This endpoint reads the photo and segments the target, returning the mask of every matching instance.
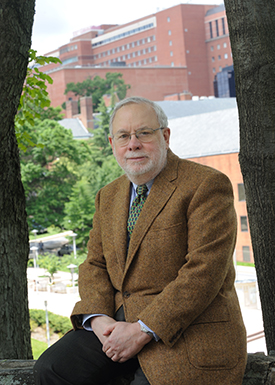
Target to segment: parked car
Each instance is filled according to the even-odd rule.
[[[32,219],[31,224],[33,230],[35,229],[37,230],[37,234],[43,234],[48,232],[47,228],[46,228],[43,226],[37,223],[33,220]]]
[[[62,256],[66,254],[69,255],[73,252],[73,246],[71,245],[65,244],[67,245],[64,245],[59,249],[57,253],[59,255],[57,256]]]

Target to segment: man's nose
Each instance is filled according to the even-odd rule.
[[[128,149],[131,150],[136,150],[141,148],[142,146],[141,142],[139,140],[136,136],[137,135],[133,134],[130,137],[130,139],[128,145]]]

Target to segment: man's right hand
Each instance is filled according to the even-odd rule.
[[[103,335],[107,326],[109,326],[117,322],[116,320],[108,316],[96,316],[91,318],[91,326],[94,332],[102,344],[103,345],[109,335]]]

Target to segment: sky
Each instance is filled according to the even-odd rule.
[[[32,43],[32,47],[40,55],[54,50],[64,44],[68,43],[73,36],[73,32],[92,26],[98,26],[102,24],[123,24],[171,7],[180,3],[199,4],[222,4],[223,0],[159,0],[140,0],[136,1],[122,0],[61,0],[36,0],[35,14],[33,28]]]

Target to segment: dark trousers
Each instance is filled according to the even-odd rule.
[[[108,358],[102,350],[102,344],[93,332],[84,330],[70,331],[42,354],[36,363],[34,369],[35,385],[104,385],[115,384],[114,380],[122,375],[131,378],[131,385],[150,385],[139,365],[137,358],[134,358],[124,363],[117,363]]]

